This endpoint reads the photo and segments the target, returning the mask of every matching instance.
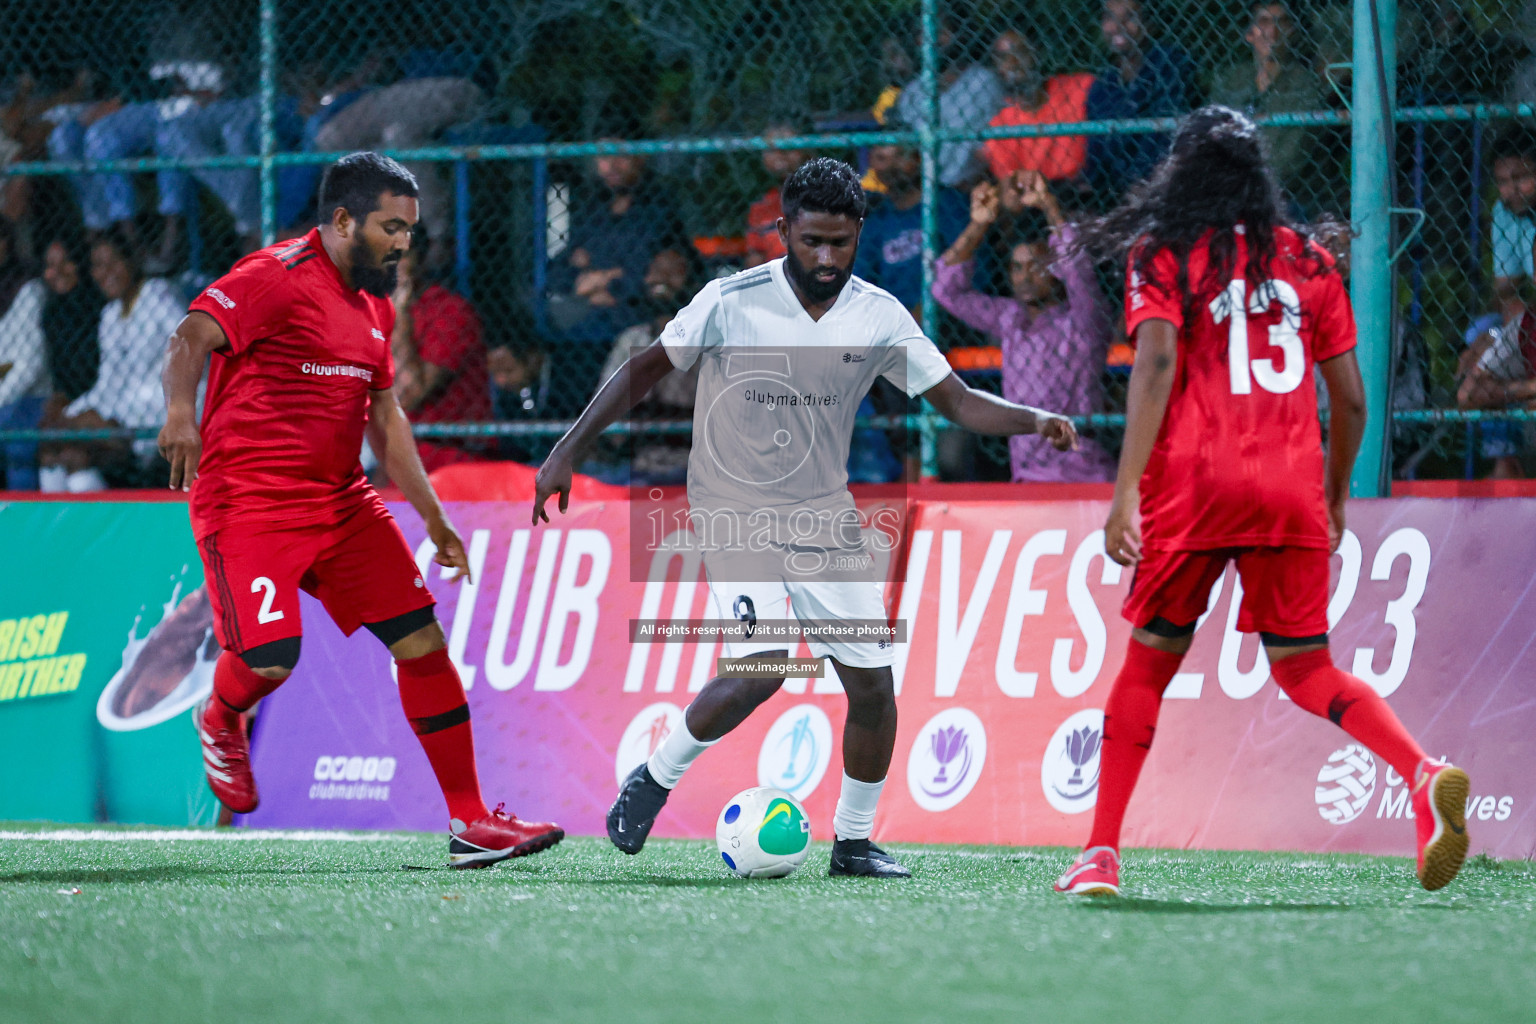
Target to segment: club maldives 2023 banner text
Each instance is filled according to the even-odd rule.
[[[901,726],[875,838],[898,841],[1073,845],[1085,840],[1097,789],[1103,705],[1130,632],[1118,612],[1132,575],[1103,557],[1104,501],[921,501],[887,503],[883,521],[902,583],[887,586],[888,611],[910,631],[895,665]],[[470,697],[484,791],[526,817],[558,820],[576,834],[598,834],[619,780],[677,725],[682,708],[715,671],[715,643],[630,643],[631,620],[707,618],[699,559],[674,554],[632,574],[628,502],[579,502],[550,526],[530,529],[527,503],[458,503],[450,511],[468,546],[476,582],[451,586],[435,564],[420,521],[406,506],[394,508],[426,574]],[[1474,850],[1510,858],[1536,855],[1536,551],[1536,500],[1395,499],[1352,503],[1349,532],[1333,562],[1332,649],[1336,662],[1375,685],[1430,751],[1467,767],[1473,783],[1468,815]],[[1215,589],[1183,671],[1173,683],[1126,830],[1127,845],[1410,853],[1413,827],[1407,782],[1336,728],[1297,709],[1275,687],[1256,637],[1235,632],[1240,586],[1231,568]],[[386,651],[364,631],[347,640],[307,598],[303,658],[293,678],[261,708],[253,757],[263,803],[247,825],[440,829],[445,815],[429,768],[400,711]],[[670,801],[655,834],[706,837],[729,796],[755,784],[780,786],[804,802],[819,837],[827,838],[838,787],[844,700],[831,667],[824,679],[793,679],[738,730],[704,754]]]

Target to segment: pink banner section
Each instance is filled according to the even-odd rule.
[[[887,599],[892,618],[905,619],[911,643],[898,647],[899,734],[875,838],[898,841],[1076,845],[1085,840],[1096,795],[1103,705],[1130,633],[1118,612],[1132,576],[1103,557],[1104,501],[920,501],[904,506]],[[619,780],[673,728],[689,699],[714,673],[714,643],[629,643],[629,620],[710,617],[698,559],[654,558],[648,582],[631,582],[628,503],[613,499],[575,505],[551,527],[530,529],[527,503],[460,503],[450,510],[469,547],[476,583],[454,587],[442,579],[414,513],[395,507],[432,588],[470,697],[485,794],[527,817],[554,818],[576,834],[598,834]],[[1510,858],[1536,855],[1536,533],[1536,499],[1395,499],[1355,503],[1338,556],[1329,613],[1334,661],[1373,684],[1431,753],[1455,759],[1473,778],[1468,814],[1474,850]],[[1257,639],[1234,630],[1241,589],[1231,569],[1218,585],[1162,712],[1157,741],[1127,819],[1127,845],[1411,854],[1414,829],[1406,781],[1334,726],[1294,708],[1275,688]],[[316,603],[305,606],[304,656],[294,677],[263,706],[253,758],[264,801],[245,823],[265,827],[442,828],[445,813],[429,768],[400,712],[386,652],[366,631],[344,640]],[[839,784],[843,697],[833,674],[791,681],[739,729],[705,754],[673,795],[655,834],[707,837],[725,800],[750,785],[778,785],[804,802],[818,837],[827,838]]]

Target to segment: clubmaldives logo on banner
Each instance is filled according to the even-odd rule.
[[[1085,840],[1098,787],[1104,704],[1130,635],[1119,609],[1134,576],[1103,555],[1104,501],[908,501],[900,515],[886,608],[909,629],[893,669],[900,715],[894,756],[875,831],[878,840],[1073,845]],[[627,501],[576,503],[550,526],[530,529],[527,503],[471,502],[450,507],[467,547],[476,582],[450,587],[414,512],[396,505],[468,691],[486,798],[581,834],[599,834],[618,780],[679,725],[683,708],[714,674],[720,646],[713,641],[630,643],[631,620],[709,618],[700,558],[684,549],[661,553],[633,580]],[[1535,616],[1536,502],[1523,499],[1467,500],[1402,499],[1351,503],[1328,609],[1333,660],[1377,688],[1429,751],[1467,768],[1475,793],[1469,816],[1474,850],[1525,857],[1536,845],[1536,704],[1528,700],[1536,653],[1528,638]],[[1236,632],[1242,584],[1231,568],[1215,585],[1184,664],[1167,692],[1153,748],[1125,823],[1127,845],[1411,852],[1411,803],[1403,779],[1332,724],[1296,709],[1275,687],[1257,637]],[[445,813],[429,768],[400,711],[385,650],[365,631],[343,640],[316,604],[305,609],[305,652],[295,676],[264,705],[253,760],[264,800],[251,825],[441,829]],[[705,753],[676,789],[657,825],[657,835],[709,837],[722,804],[740,789],[769,784],[792,791],[825,836],[838,792],[845,699],[830,664],[824,678],[792,679],[745,723]],[[388,800],[310,800],[319,757],[396,758]]]

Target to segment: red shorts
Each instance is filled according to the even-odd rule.
[[[1236,627],[1243,632],[1261,632],[1289,638],[1318,637],[1328,633],[1327,611],[1330,583],[1330,553],[1322,548],[1254,547],[1195,551],[1144,552],[1121,613],[1139,629],[1158,617],[1180,626],[1194,622],[1207,611],[1210,594],[1229,562],[1235,558],[1243,596]]]
[[[297,591],[302,590],[319,599],[338,626],[349,636],[362,624],[384,621],[435,604],[396,521],[386,512],[366,506],[339,524],[287,527],[269,521],[223,527],[199,541],[218,640],[225,649],[239,654],[270,642],[303,635]]]

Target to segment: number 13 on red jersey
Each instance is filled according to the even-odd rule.
[[[1301,320],[1301,301],[1296,289],[1285,280],[1265,280],[1249,296],[1245,279],[1234,279],[1209,303],[1208,308],[1215,323],[1228,322],[1229,366],[1231,394],[1250,395],[1255,380],[1263,390],[1275,394],[1286,394],[1296,389],[1304,378],[1306,363],[1300,332]],[[1277,371],[1271,354],[1251,359],[1247,318],[1249,313],[1266,314],[1274,304],[1280,305],[1281,321],[1268,327],[1268,344],[1282,350],[1283,366]]]

